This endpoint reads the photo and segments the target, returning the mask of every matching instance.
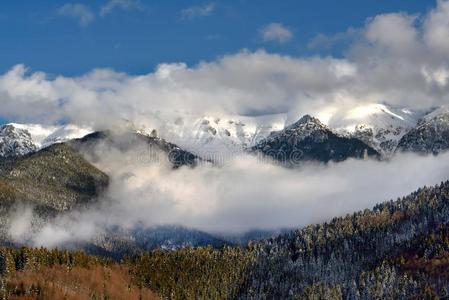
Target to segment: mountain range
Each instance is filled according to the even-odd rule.
[[[298,142],[298,138],[311,133],[316,137],[323,136],[324,132],[334,140],[350,142],[342,147],[350,149],[353,145],[357,150],[332,157],[331,151],[338,151],[331,146],[323,144],[318,150],[327,147],[328,155],[317,155],[321,157],[307,157],[323,161],[340,160],[349,157],[361,157],[366,149],[369,156],[378,156],[384,159],[388,159],[398,152],[438,153],[448,148],[447,138],[449,109],[444,107],[423,111],[406,108],[397,108],[383,104],[367,104],[344,110],[319,111],[314,115],[308,115],[307,119],[314,122],[316,126],[307,129],[307,133],[292,129],[305,121],[305,116],[293,122],[287,122],[287,116],[281,114],[256,117],[195,117],[190,115],[172,116],[165,116],[166,119],[160,122],[157,128],[139,128],[133,124],[127,124],[125,128],[145,136],[153,135],[199,157],[212,160],[221,155],[230,155],[243,152],[261,151],[270,144],[270,153],[279,150],[280,144],[286,145],[294,141]],[[36,151],[52,144],[83,137],[95,131],[90,128],[68,124],[60,126],[48,126],[33,124],[22,124],[10,123],[0,127],[0,157],[5,158],[19,156]],[[304,151],[301,147],[309,148],[313,145],[302,145],[289,150]],[[274,139],[279,146],[274,147]]]
[[[305,115],[295,122],[283,128],[277,123],[282,117],[278,115],[274,118],[264,118],[264,120],[278,120],[274,123],[249,126],[250,118],[246,119],[246,123],[221,119],[202,119],[194,124],[203,133],[196,132],[185,136],[189,138],[198,137],[192,141],[181,141],[186,147],[175,145],[162,137],[167,133],[160,129],[138,130],[133,127],[112,130],[98,131],[72,125],[54,126],[7,124],[0,127],[0,190],[2,235],[6,238],[10,212],[18,202],[32,205],[37,218],[32,224],[37,228],[54,217],[79,207],[93,204],[107,187],[110,180],[109,176],[95,166],[101,159],[104,152],[112,150],[124,156],[138,157],[150,163],[158,159],[166,159],[174,169],[184,166],[194,167],[199,163],[215,163],[210,159],[201,157],[196,149],[204,144],[224,152],[232,148],[280,161],[289,166],[301,165],[303,161],[338,162],[349,158],[358,159],[394,159],[394,154],[400,152],[414,152],[420,154],[437,154],[449,149],[449,111],[443,107],[428,113],[415,113],[406,109],[393,109],[381,104],[351,110],[343,117],[336,115],[326,119],[327,125],[311,115]],[[161,246],[172,249],[188,245],[198,246],[232,244],[236,241],[241,244],[249,240],[272,236],[272,232],[250,234],[229,238],[174,226],[165,228],[143,230],[111,231],[82,247],[91,249],[93,253],[119,253],[134,252]],[[144,233],[154,238],[143,239]],[[187,126],[178,120],[178,126]]]
[[[118,260],[130,255],[136,260],[127,262],[130,272],[140,285],[150,288],[163,297],[172,298],[293,299],[299,298],[322,299],[340,298],[351,299],[430,297],[434,295],[449,296],[447,290],[449,258],[448,212],[449,182],[430,187],[424,187],[403,198],[378,204],[372,209],[333,219],[328,222],[295,230],[284,229],[276,231],[255,230],[241,235],[210,234],[199,230],[173,225],[147,227],[138,225],[130,228],[109,227],[89,240],[67,242],[64,247]],[[223,152],[231,150],[269,158],[291,167],[310,161],[326,163],[355,159],[393,160],[398,153],[408,152],[437,155],[449,149],[449,110],[443,107],[424,113],[377,104],[353,109],[342,116],[338,114],[321,119],[307,114],[283,128],[277,123],[248,126],[249,122],[204,118],[193,124],[197,130],[169,141],[163,129],[136,130],[134,126],[97,131],[72,125],[54,126],[7,124],[0,127],[0,244],[5,247],[22,247],[32,240],[34,234],[53,220],[67,215],[78,208],[85,211],[108,198],[106,191],[111,181],[110,176],[99,168],[104,154],[109,152],[141,159],[150,164],[163,158],[175,172],[182,168],[196,168],[200,163],[215,164],[211,158],[201,156],[201,145]],[[11,233],[19,205],[32,207],[31,232]],[[10,258],[0,257],[0,266],[6,266],[14,261],[16,266],[29,264],[20,255]],[[190,127],[178,120],[178,126]]]

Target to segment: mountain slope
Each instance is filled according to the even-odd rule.
[[[337,161],[342,161],[348,158],[379,157],[378,152],[358,139],[342,137],[335,134],[326,126],[322,124],[319,120],[307,115],[295,123],[278,132],[273,132],[265,139],[252,148],[252,151],[259,152],[283,163],[290,165],[294,165],[306,161],[318,161],[322,162]]]
[[[163,139],[159,138],[153,134],[153,136],[131,131],[114,132],[110,131],[97,132],[87,135],[82,138],[70,141],[69,144],[75,149],[88,156],[90,160],[94,162],[99,160],[103,150],[109,150],[114,149],[123,153],[131,151],[143,162],[152,162],[160,160],[159,154],[162,153],[174,167],[187,166],[195,166],[201,159],[197,156],[189,152],[182,149],[176,145],[168,142]]]
[[[180,226],[158,226],[150,228],[140,228],[138,227],[132,230],[130,234],[135,241],[137,246],[141,249],[152,250],[159,248],[166,250],[174,250],[187,247],[192,247],[211,246],[217,248],[232,244],[205,232],[198,230],[190,229]]]
[[[157,251],[143,255],[133,266],[132,271],[163,297],[182,298],[188,295],[194,298],[210,297],[232,299],[430,299],[448,298],[449,266],[449,181],[430,188],[424,187],[404,198],[376,205],[372,210],[365,210],[318,225],[313,225],[263,241],[250,243],[246,249],[225,247],[222,251],[209,248],[183,249],[175,252]]]
[[[449,110],[441,108],[426,116],[419,122],[418,126],[407,133],[400,141],[398,145],[398,152],[413,152],[423,154],[438,154],[449,149]]]
[[[338,111],[330,116],[327,125],[339,134],[348,137],[358,138],[382,154],[383,157],[390,157],[394,152],[400,139],[410,130],[416,126],[420,118],[424,115],[423,112],[413,110],[406,108],[398,108],[382,104],[371,103],[359,106],[343,111]]]
[[[79,204],[86,203],[97,196],[108,185],[108,176],[87,162],[83,157],[70,147],[64,144],[56,144],[37,152],[18,159],[13,161],[2,163],[0,171],[0,180],[4,193],[0,202],[15,200],[43,207],[56,211],[65,211],[70,209]]]
[[[18,156],[22,156],[32,152],[36,151],[38,148],[33,141],[30,134],[27,130],[17,128],[12,125],[4,125],[0,127],[0,158],[4,158],[8,159],[13,158]]]
[[[115,150],[120,155],[147,163],[156,162],[151,159],[166,159],[175,168],[183,166],[194,166],[200,159],[174,145],[154,136],[148,136],[133,132],[127,131],[122,133],[96,132],[82,138],[63,143],[57,143],[36,152],[15,159],[2,161],[0,165],[0,230],[3,242],[10,242],[9,229],[11,222],[10,215],[22,204],[31,208],[30,222],[32,232],[20,237],[20,242],[31,237],[47,224],[59,217],[70,216],[70,212],[79,207],[88,208],[109,184],[109,177],[90,163],[96,161],[106,148],[113,154]],[[85,249],[92,253],[121,257],[127,254],[132,254],[162,246],[171,249],[188,246],[224,245],[225,242],[203,232],[178,227],[148,228],[114,229],[106,228],[91,240],[83,242],[69,243],[63,246],[72,249]],[[109,199],[101,198],[105,205]]]
[[[259,141],[268,136],[271,131],[276,130],[280,130],[284,127],[285,121],[285,116],[281,114],[276,115],[269,115],[257,117],[235,116],[197,116],[181,115],[175,118],[167,116],[160,121],[161,125],[157,129],[160,136],[168,140],[197,155],[207,159],[214,159],[213,155],[218,154],[225,154],[242,152],[247,148],[253,146]]]
[[[0,159],[10,159],[28,154],[56,143],[64,142],[75,138],[79,138],[91,132],[90,129],[69,124],[58,126],[48,126],[36,124],[23,124],[12,123],[0,126]]]
[[[293,295],[309,296],[313,293],[338,292],[344,299],[365,295],[375,298],[405,298],[425,290],[425,285],[432,286],[439,293],[445,293],[438,284],[438,278],[421,278],[422,273],[412,278],[403,268],[409,256],[423,257],[429,260],[449,253],[448,235],[449,209],[449,181],[433,188],[423,188],[395,202],[391,201],[377,205],[373,210],[367,210],[342,218],[336,218],[327,223],[312,226],[254,245],[258,257],[249,277],[254,278],[246,288],[244,294],[259,297],[289,298]],[[322,287],[322,289],[314,291],[313,287]],[[376,289],[375,286],[383,286],[383,289]],[[442,272],[440,280],[445,278]],[[443,239],[438,238],[443,233]]]
[[[176,118],[169,115],[158,115],[154,117],[159,119],[159,125],[155,125],[161,136],[202,157],[210,153],[235,153],[254,146],[269,135],[273,131],[280,131],[290,124],[288,114],[276,114],[274,115],[252,116],[208,116],[198,117],[186,115],[180,115]],[[337,108],[333,107],[326,107],[312,113],[334,132],[345,137],[359,139],[377,151],[384,157],[389,157],[394,154],[397,144],[404,134],[416,126],[417,122],[425,115],[424,111],[415,110],[407,108],[395,107],[386,104],[376,103],[368,103],[357,106]]]

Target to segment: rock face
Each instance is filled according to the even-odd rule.
[[[278,132],[273,132],[264,140],[252,148],[252,151],[261,153],[288,165],[293,165],[298,164],[304,161],[318,161],[322,162],[337,161],[342,161],[351,158],[379,157],[379,153],[375,150],[358,139],[344,137],[334,134],[328,127],[324,125],[316,118],[306,115],[295,123]]]
[[[86,204],[92,199],[98,196],[101,191],[108,185],[108,176],[90,164],[78,153],[66,144],[55,144],[37,152],[15,160],[3,163],[0,170],[0,201],[2,204],[19,201],[51,211],[61,212],[69,210],[78,205]]]
[[[449,149],[449,112],[445,111],[437,111],[427,116],[420,121],[417,127],[408,132],[399,142],[397,152],[413,152],[423,154],[438,154]]]
[[[22,156],[35,151],[38,149],[34,143],[30,134],[27,130],[17,128],[12,125],[4,125],[0,127],[0,158],[13,158],[18,156]]]

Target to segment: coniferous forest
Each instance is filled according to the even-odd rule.
[[[153,299],[159,297],[165,299],[377,299],[381,298],[396,299],[429,299],[444,298],[448,296],[449,271],[449,181],[433,187],[424,187],[406,197],[376,205],[372,210],[365,210],[318,225],[312,225],[271,239],[249,243],[247,247],[237,247],[225,246],[221,248],[204,247],[179,249],[175,251],[160,249],[123,258],[119,261],[101,257],[90,256],[82,252],[24,248],[19,249],[5,248],[0,250],[1,272],[1,296],[5,299],[48,299],[61,296],[72,300],[71,295],[85,295],[87,299],[114,299],[138,297],[142,299]],[[83,282],[87,277],[89,282]]]

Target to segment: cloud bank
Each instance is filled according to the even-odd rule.
[[[59,217],[36,232],[31,234],[26,224],[31,224],[29,210],[23,208],[17,213],[10,233],[17,241],[25,240],[33,245],[54,247],[72,241],[87,241],[100,235],[109,228],[131,229],[135,226],[181,225],[214,233],[236,234],[255,229],[295,228],[321,222],[359,210],[372,207],[378,203],[406,195],[418,187],[436,184],[449,178],[449,152],[438,157],[432,156],[400,155],[390,162],[350,160],[341,163],[325,165],[307,165],[299,169],[287,169],[247,156],[238,157],[221,167],[205,164],[194,169],[190,168],[172,169],[162,160],[158,163],[144,163],[138,160],[129,160],[129,156],[102,149],[103,157],[97,165],[111,175],[112,182],[104,199],[84,210],[77,210]]]

